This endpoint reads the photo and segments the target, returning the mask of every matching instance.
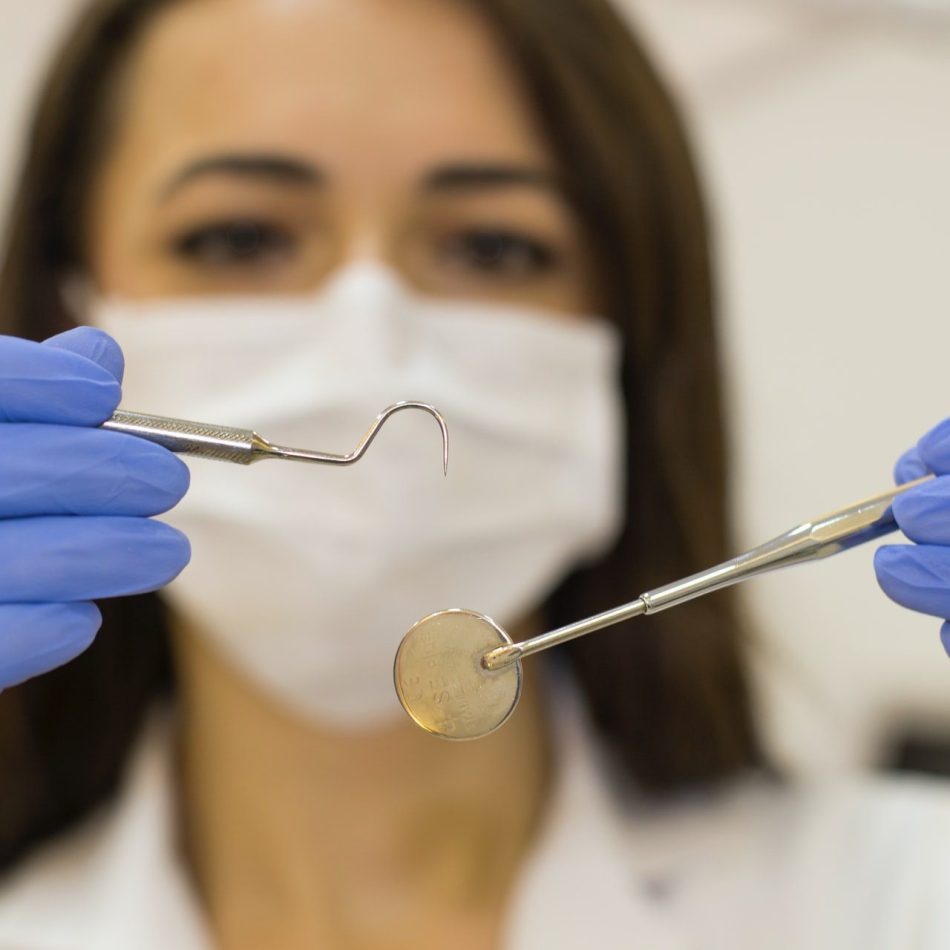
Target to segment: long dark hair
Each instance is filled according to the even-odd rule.
[[[545,622],[558,625],[633,598],[637,592],[724,559],[731,549],[726,507],[724,438],[706,221],[696,174],[680,120],[657,74],[607,0],[479,0],[478,9],[491,21],[521,76],[561,169],[576,216],[597,261],[607,313],[622,329],[626,343],[623,376],[628,416],[627,522],[617,545],[600,563],[568,578],[546,604]],[[659,794],[719,780],[763,763],[751,713],[743,640],[733,598],[724,592],[620,630],[573,643],[566,651],[601,733],[641,790]],[[149,595],[104,603],[105,624],[94,645],[72,664],[0,695],[0,868],[34,844],[86,814],[112,790],[144,715],[157,693],[174,688],[161,598]],[[38,340],[72,325],[58,292],[62,276],[83,266],[84,205],[109,135],[111,91],[149,20],[176,0],[100,0],[84,13],[57,60],[40,99],[18,188],[0,283],[0,331]]]

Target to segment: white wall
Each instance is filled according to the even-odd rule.
[[[79,7],[79,0],[32,0],[27,4],[19,0],[0,0],[0,105],[0,216],[6,211],[10,197],[8,183],[19,159],[21,131],[30,103],[30,96],[42,70],[51,45],[70,13]]]
[[[950,410],[950,26],[941,20],[895,18],[868,13],[877,3],[762,0],[626,0],[638,13],[689,106],[717,213],[736,449],[735,495],[742,543],[755,544],[805,518],[888,487],[895,456]],[[909,614],[886,601],[873,580],[870,549],[748,584],[747,599],[761,632],[760,676],[773,742],[787,761],[809,772],[837,770],[868,761],[893,722],[914,719],[950,730],[950,662],[939,647],[937,621]],[[43,50],[76,0],[0,0],[0,183],[9,176],[24,106]]]

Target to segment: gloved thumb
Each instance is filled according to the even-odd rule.
[[[929,470],[923,460],[917,446],[905,451],[897,461],[894,471],[894,479],[898,485],[923,477]]]
[[[113,375],[118,382],[122,382],[124,371],[124,357],[118,343],[110,336],[100,329],[88,326],[80,326],[47,339],[43,344],[75,353],[92,361]]]

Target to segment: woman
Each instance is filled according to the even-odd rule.
[[[522,635],[619,603],[638,591],[722,559],[729,551],[710,279],[700,199],[679,123],[656,77],[611,10],[598,0],[493,0],[476,4],[422,1],[104,0],[82,17],[45,88],[19,190],[1,288],[0,406],[8,486],[2,496],[0,619],[9,689],[1,698],[0,852],[8,872],[0,903],[0,947],[317,947],[836,946],[939,946],[948,938],[945,795],[913,789],[795,793],[769,784],[751,713],[739,626],[728,594],[569,647],[564,669],[536,661],[520,712],[494,737],[460,746],[435,742],[398,714],[388,669],[402,630],[425,612],[450,605],[489,610]],[[129,408],[260,428],[265,435],[346,448],[375,411],[398,398],[427,398],[444,410],[454,437],[450,477],[442,484],[429,448],[390,431],[354,469],[243,471],[195,464],[192,479],[165,450],[97,427],[118,403],[124,354]],[[934,436],[905,464],[914,471],[950,462]],[[906,504],[906,530],[940,522],[920,511],[947,508],[932,492],[929,503]],[[882,580],[906,578],[905,561],[943,553],[924,547],[881,564]],[[150,519],[185,497],[167,518],[185,533]]]

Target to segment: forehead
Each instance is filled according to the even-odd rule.
[[[455,0],[179,0],[154,21],[136,54],[127,82],[122,136],[150,164],[172,164],[200,150],[227,147],[284,147],[354,173],[364,164],[385,164],[402,171],[462,154],[544,161],[544,152],[530,110],[514,74],[476,4]]]

